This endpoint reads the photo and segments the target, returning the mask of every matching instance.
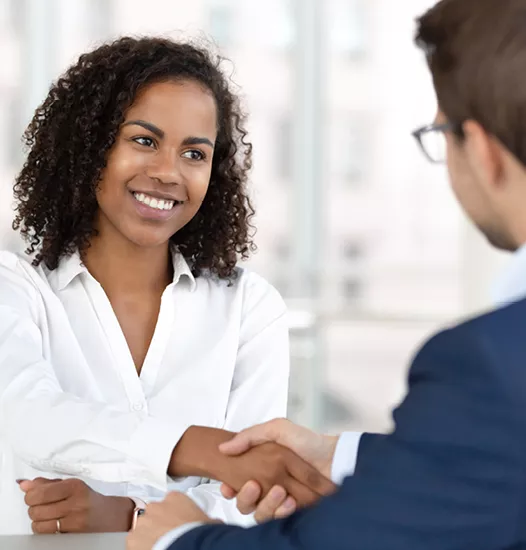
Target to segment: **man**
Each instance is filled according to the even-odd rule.
[[[388,436],[362,436],[354,475],[346,478],[337,493],[290,516],[248,529],[214,524],[182,494],[170,495],[164,503],[150,507],[129,539],[128,550],[158,549],[183,550],[321,550],[355,549],[360,550],[526,550],[526,414],[524,404],[526,392],[526,300],[521,300],[434,336],[418,353],[410,370],[408,396],[394,414],[396,429]],[[452,189],[468,215],[495,247],[518,252],[506,285],[521,295],[526,287],[526,31],[526,0],[442,0],[418,21],[417,43],[426,52],[440,108],[434,124],[414,132],[425,153],[434,161],[446,160],[426,145],[429,138],[444,137]],[[268,439],[286,445],[327,475],[331,470],[335,479],[353,471],[355,455],[345,450],[353,436],[343,435],[339,440],[319,436],[282,420],[242,432],[222,451],[235,454]],[[283,491],[273,501],[270,493],[258,506],[259,518],[287,514]],[[258,486],[245,487],[237,498],[240,506],[250,507],[257,499]]]

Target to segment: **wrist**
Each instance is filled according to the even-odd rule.
[[[231,439],[235,434],[229,431],[213,428],[197,426],[191,426],[185,432],[173,451],[168,468],[168,474],[172,477],[180,477],[195,476],[221,480],[218,476],[229,458],[219,451],[219,445]]]
[[[122,497],[111,496],[106,497],[108,505],[104,514],[105,518],[108,523],[107,527],[102,530],[109,532],[126,532],[131,529],[135,507],[135,504],[133,500],[127,497]]]
[[[134,530],[137,526],[137,522],[140,516],[145,513],[146,508],[146,504],[143,500],[136,497],[130,497],[130,498],[134,504],[134,508],[133,510],[130,530]]]
[[[332,436],[324,435],[324,446],[323,444],[325,458],[320,464],[318,468],[319,470],[326,478],[331,479],[332,475],[332,467],[337,446],[339,438],[339,436]]]

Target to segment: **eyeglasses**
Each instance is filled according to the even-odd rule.
[[[425,126],[414,131],[412,134],[423,152],[430,162],[442,164],[446,162],[447,143],[445,133],[454,129],[454,125],[448,122],[443,124],[433,124]]]

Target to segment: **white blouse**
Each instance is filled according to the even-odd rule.
[[[289,368],[288,334],[285,304],[275,289],[256,274],[241,269],[233,284],[207,276],[194,278],[183,256],[173,251],[174,279],[163,293],[158,322],[139,377],[123,333],[104,290],[82,264],[78,255],[63,259],[55,271],[33,267],[26,259],[8,252],[0,252],[0,534],[31,533],[31,523],[16,479],[78,477],[97,491],[107,495],[139,497],[146,501],[162,498],[167,490],[186,491],[208,514],[232,523],[246,524],[248,519],[237,512],[234,501],[227,501],[220,496],[219,484],[198,478],[170,479],[166,472],[172,450],[190,424],[237,430],[286,414]]]

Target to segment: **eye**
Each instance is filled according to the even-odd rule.
[[[198,161],[205,160],[205,154],[198,150],[190,150],[183,153],[183,157],[191,160]]]
[[[136,137],[132,140],[140,145],[151,148],[155,146],[155,142],[152,138],[145,136],[138,136],[140,137]]]

